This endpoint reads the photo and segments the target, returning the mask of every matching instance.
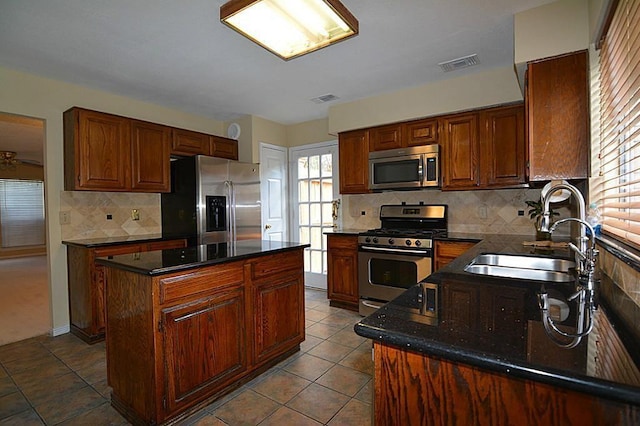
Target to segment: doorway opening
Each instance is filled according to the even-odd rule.
[[[51,304],[48,271],[46,236],[44,164],[44,120],[0,112],[0,150],[4,153],[0,162],[0,274],[3,278],[0,282],[0,292],[4,295],[0,300],[0,346],[51,332],[52,325]]]

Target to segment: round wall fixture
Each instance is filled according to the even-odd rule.
[[[550,198],[550,203],[556,203],[564,201],[570,197],[571,193],[565,189],[555,191]],[[551,187],[560,184],[565,184],[569,183],[565,180],[557,181],[552,181],[546,184],[543,188],[541,192],[541,199],[545,198]]]
[[[237,123],[231,123],[228,127],[227,132],[227,136],[232,139],[236,139],[240,136],[241,130],[240,125]]]

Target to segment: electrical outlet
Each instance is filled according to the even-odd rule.
[[[107,220],[112,220],[113,217],[112,214],[107,214],[106,217]]]
[[[66,225],[71,223],[71,220],[70,211],[60,211],[59,214],[59,221],[60,225]]]
[[[478,207],[478,217],[482,219],[486,219],[488,214],[487,211],[487,207],[483,205]]]
[[[132,220],[136,221],[140,220],[140,213],[138,209],[132,209],[131,214],[131,216]]]

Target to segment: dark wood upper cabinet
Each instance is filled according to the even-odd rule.
[[[526,183],[525,164],[526,151],[525,138],[524,107],[521,105],[513,107],[495,108],[480,112],[481,132],[480,136],[481,146],[481,161],[482,185],[486,187],[501,187],[520,186]]]
[[[186,156],[197,155],[211,155],[210,144],[210,135],[203,133],[187,130],[174,128],[172,131],[172,140],[171,155],[182,155]]]
[[[368,186],[369,182],[368,162],[369,148],[369,134],[368,130],[356,130],[339,134],[339,157],[340,191],[341,194],[360,194],[369,192]]]
[[[216,136],[211,135],[210,140],[210,155],[217,157],[230,159],[231,160],[238,160],[238,141],[233,139]]]
[[[129,120],[122,117],[76,108],[64,112],[65,190],[101,190],[124,191],[130,188],[130,164],[131,160],[130,143],[131,133]]]
[[[441,119],[441,132],[443,144],[443,190],[457,190],[518,187],[526,185],[525,169],[526,147],[525,143],[524,110],[522,104],[481,110],[476,113],[462,114]]]
[[[370,151],[378,151],[397,148],[401,148],[403,145],[402,128],[402,124],[393,124],[391,125],[376,127],[369,130],[370,147]]]
[[[463,114],[446,117],[441,120],[441,131],[443,152],[441,159],[443,171],[443,189],[473,189],[480,185],[479,161],[480,153],[480,147],[478,135],[478,113]]]
[[[132,179],[131,189],[135,191],[154,192],[170,192],[170,162],[171,128],[166,126],[142,121],[131,120],[131,175]]]
[[[525,99],[527,107],[529,164],[528,173],[529,181],[542,181],[554,179],[580,179],[587,178],[589,165],[589,92],[587,51],[579,52],[529,63],[527,70]]]
[[[423,145],[434,144],[438,142],[438,123],[437,119],[425,119],[423,120],[412,121],[405,124],[403,134],[406,146],[410,147]]]

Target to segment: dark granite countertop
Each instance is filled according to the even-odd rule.
[[[404,349],[511,375],[633,404],[640,404],[640,384],[631,378],[613,379],[603,375],[601,366],[612,361],[602,358],[607,354],[597,353],[596,340],[600,338],[595,332],[582,339],[579,345],[572,349],[564,349],[552,342],[544,330],[536,295],[544,287],[549,294],[565,300],[574,290],[574,283],[547,283],[477,275],[465,272],[464,267],[477,255],[483,253],[504,253],[545,255],[570,259],[572,255],[568,249],[541,250],[523,246],[522,241],[531,241],[524,236],[487,235],[482,241],[426,280],[437,287],[439,304],[434,313],[430,313],[425,308],[421,285],[414,286],[373,314],[360,321],[355,327],[356,334]],[[605,303],[601,303],[594,316],[596,324],[607,322],[615,329],[619,338],[622,333],[621,326]],[[640,348],[635,340],[622,339],[626,349],[637,365],[640,355]],[[561,325],[571,326],[575,321],[576,303],[568,302],[571,314]]]
[[[283,242],[260,240],[244,240],[233,242],[224,242],[202,245],[191,246],[184,248],[169,249],[96,258],[96,262],[102,265],[126,270],[145,275],[160,275],[170,273],[259,256],[269,253],[270,254],[309,247],[309,244],[303,244],[296,242]]]
[[[89,248],[105,247],[123,244],[143,243],[158,241],[174,240],[180,238],[174,237],[165,237],[161,234],[145,234],[143,235],[117,236],[115,237],[104,237],[87,239],[67,240],[63,240],[62,243],[68,245]]]
[[[366,229],[346,228],[333,228],[332,230],[326,231],[325,230],[324,234],[331,234],[350,235],[356,236],[361,233],[366,231]]]

